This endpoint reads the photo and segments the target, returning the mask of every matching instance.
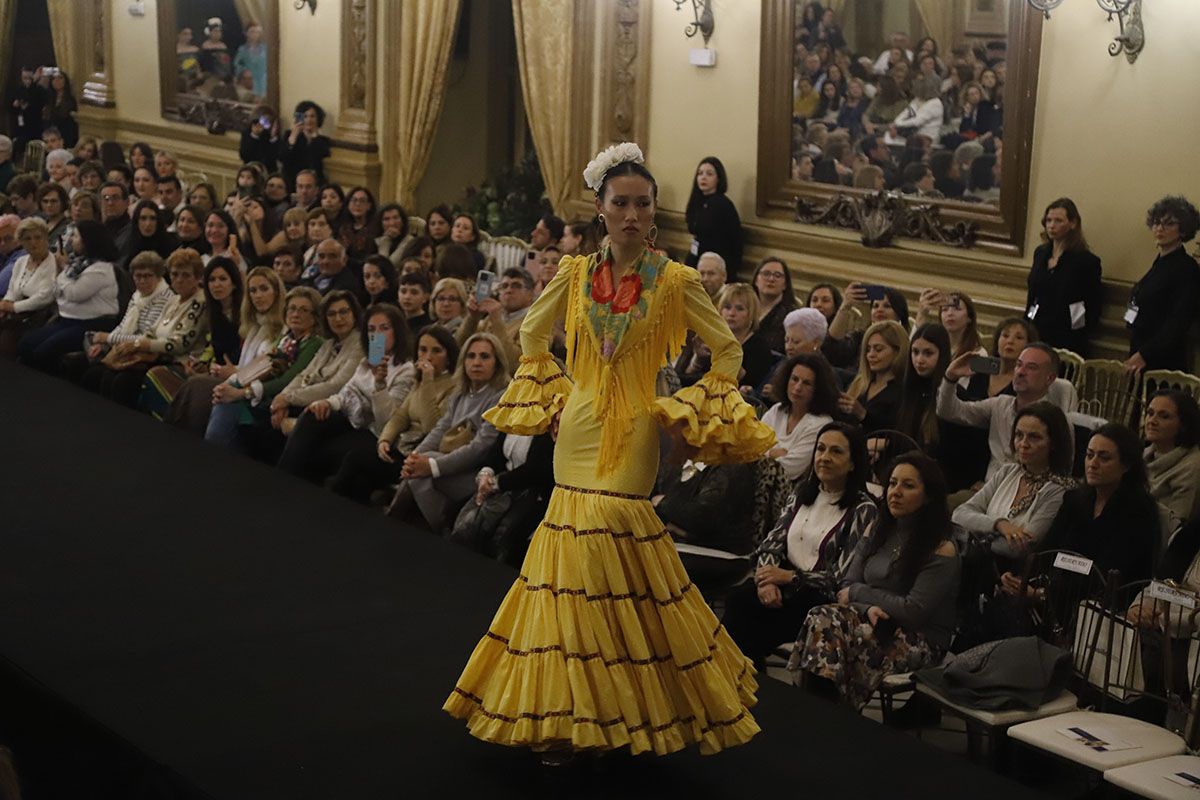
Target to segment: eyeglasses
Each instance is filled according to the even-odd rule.
[[[285,313],[290,314],[312,315],[314,313],[312,309],[307,306],[296,306],[292,305],[285,308]]]
[[[122,196],[113,194],[108,195],[101,195],[101,201],[104,203],[115,203],[119,202],[124,199]]]
[[[783,272],[765,271],[766,270],[758,272],[760,277],[776,279],[782,279],[786,277]]]
[[[345,309],[332,310],[326,311],[326,318],[344,318],[353,316],[353,310],[349,308],[343,308]]]
[[[1151,227],[1162,227],[1164,228],[1175,227],[1179,225],[1179,221],[1168,217],[1167,219],[1159,219],[1155,220],[1151,223]]]

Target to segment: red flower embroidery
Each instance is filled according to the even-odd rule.
[[[611,305],[611,311],[617,314],[626,313],[639,301],[642,288],[642,280],[636,272],[623,277],[620,281]]]
[[[601,305],[606,304],[612,300],[614,295],[611,267],[608,261],[604,261],[594,272],[592,282],[592,300]]]

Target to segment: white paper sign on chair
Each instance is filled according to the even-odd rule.
[[[1085,575],[1090,573],[1093,565],[1093,560],[1081,556],[1077,556],[1066,553],[1058,553],[1052,565],[1056,568],[1070,571]]]

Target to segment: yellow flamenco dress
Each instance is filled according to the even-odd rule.
[[[685,572],[671,539],[648,499],[658,466],[659,425],[680,427],[684,440],[698,450],[693,458],[708,463],[755,461],[774,443],[774,436],[739,395],[736,382],[742,351],[691,269],[646,250],[619,288],[613,288],[606,254],[562,259],[559,271],[530,310],[521,328],[523,354],[518,372],[499,403],[484,416],[500,430],[528,436],[546,431],[554,415],[562,412],[554,459],[555,486],[545,517],[533,537],[520,574],[470,658],[443,710],[467,722],[470,733],[485,741],[536,749],[607,750],[628,746],[633,754],[649,751],[663,755],[694,744],[706,755],[748,741],[759,729],[749,711],[757,687],[754,668],[725,631]],[[702,381],[667,398],[654,398],[656,371],[680,350],[689,327],[712,349],[712,368]],[[568,379],[547,350],[557,320],[565,322]]]

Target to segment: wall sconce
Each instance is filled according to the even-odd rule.
[[[706,47],[715,27],[711,4],[711,0],[690,0],[694,16],[694,20],[685,28],[685,36],[691,38],[699,31],[702,35]],[[676,10],[680,11],[689,0],[672,0],[676,6]]]
[[[305,6],[309,7],[311,14],[315,15],[317,4],[317,0],[294,0],[293,5],[295,10],[302,10]]]
[[[1096,0],[1097,4],[1107,15],[1110,22],[1116,17],[1119,25],[1119,34],[1108,47],[1110,55],[1114,57],[1124,52],[1129,63],[1133,64],[1144,47],[1144,32],[1141,15],[1142,0]],[[1050,19],[1050,11],[1060,6],[1065,0],[1027,0],[1030,6],[1045,14],[1046,19]]]

